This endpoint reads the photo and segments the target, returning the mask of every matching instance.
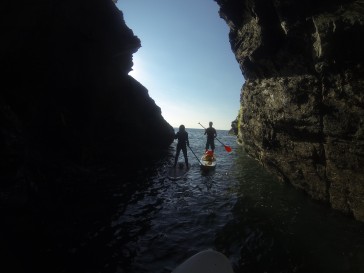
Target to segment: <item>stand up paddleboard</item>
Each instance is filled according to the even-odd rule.
[[[194,255],[178,266],[172,273],[234,273],[230,262],[227,257],[223,254],[219,252],[212,250],[204,250]]]
[[[188,168],[184,162],[178,162],[176,166],[177,167],[169,167],[167,173],[168,178],[172,180],[176,180],[180,179],[184,177],[191,167],[191,164],[188,164]]]
[[[217,164],[215,155],[210,152],[211,153],[207,152],[201,157],[200,163],[201,161],[201,165],[200,165],[202,170],[211,170],[215,169],[216,165]]]

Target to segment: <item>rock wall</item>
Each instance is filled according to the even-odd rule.
[[[308,0],[304,1],[284,0],[215,0],[220,6],[220,16],[226,21],[230,28],[229,36],[232,49],[246,79],[241,96],[241,108],[238,119],[238,138],[248,152],[270,170],[283,180],[306,192],[315,199],[330,203],[333,208],[353,215],[356,219],[364,221],[364,52],[364,1],[360,0]]]
[[[1,22],[2,41],[0,45],[0,53],[2,73],[0,100],[0,169],[0,202],[9,199],[9,192],[22,192],[37,191],[44,187],[56,188],[61,187],[63,182],[71,184],[80,180],[85,169],[92,170],[101,164],[118,164],[118,168],[131,170],[141,163],[141,158],[146,158],[168,147],[173,142],[174,130],[161,115],[161,110],[149,96],[145,87],[128,75],[132,67],[132,54],[136,52],[140,46],[140,41],[125,24],[122,13],[111,0],[92,0],[88,1],[72,0],[52,1],[48,0],[34,1],[6,1],[1,4]]]

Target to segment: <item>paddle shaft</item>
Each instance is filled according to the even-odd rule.
[[[187,147],[189,147],[191,151],[197,159],[199,161],[200,165],[202,165],[201,161],[199,159],[193,151],[190,146]]]
[[[228,149],[230,152],[231,148],[223,143],[216,137],[214,138],[219,141],[225,148],[228,152]],[[201,123],[197,123],[204,128],[206,131],[206,129]]]

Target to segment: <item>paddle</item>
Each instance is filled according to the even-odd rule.
[[[232,151],[231,147],[224,144],[216,137],[216,141],[217,139],[224,147],[227,152],[231,152]],[[206,129],[201,123],[197,123],[200,125],[205,129]]]
[[[202,165],[201,161],[199,159],[193,151],[190,146],[187,147],[189,147],[191,151],[197,159],[199,161],[200,165]]]

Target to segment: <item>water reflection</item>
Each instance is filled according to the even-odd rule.
[[[234,138],[219,132],[222,141],[233,148],[233,153],[227,153],[223,147],[218,147],[215,152],[218,156],[218,164],[215,170],[209,173],[202,173],[196,160],[190,155],[192,167],[182,180],[172,181],[166,178],[166,170],[173,160],[173,154],[163,160],[148,175],[141,175],[138,186],[126,205],[120,206],[120,210],[114,215],[110,228],[113,233],[112,239],[106,242],[113,255],[108,259],[109,267],[116,269],[109,272],[158,273],[171,272],[173,268],[190,256],[204,249],[211,248],[223,252],[232,262],[236,273],[285,272],[296,272],[301,273],[312,272],[349,273],[364,272],[364,233],[363,224],[332,210],[325,205],[310,199],[305,194],[277,181],[254,160],[247,156],[236,144]],[[202,130],[189,130],[190,142],[194,151],[203,149],[204,138]]]
[[[294,189],[290,186],[278,183],[258,165],[253,164],[251,159],[242,152],[238,154],[237,163],[241,168],[236,169],[236,177],[239,181],[238,198],[232,212],[234,217],[216,236],[215,242],[217,247],[231,258],[236,272],[346,272],[363,272],[364,268],[363,258],[364,250],[364,233],[363,224],[357,222],[352,219],[332,210],[324,204],[311,200],[305,194]]]

